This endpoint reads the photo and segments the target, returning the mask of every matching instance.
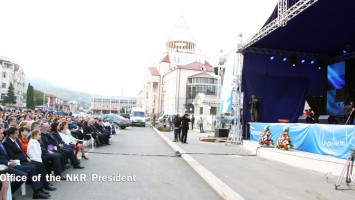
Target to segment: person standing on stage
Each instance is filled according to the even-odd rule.
[[[312,124],[317,122],[315,116],[315,114],[312,109],[309,109],[309,114],[306,118],[306,122],[308,123],[312,123]]]
[[[307,118],[310,114],[310,113],[308,109],[305,109],[305,115]]]
[[[258,122],[258,113],[259,101],[254,94],[253,96],[252,94],[251,99],[249,102],[250,111],[251,117],[251,121],[254,122]]]

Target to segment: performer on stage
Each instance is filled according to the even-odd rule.
[[[317,121],[316,120],[314,111],[311,109],[309,109],[309,114],[306,118],[306,122],[309,123],[316,123]]]
[[[250,111],[251,117],[251,121],[254,122],[258,122],[258,115],[259,101],[254,94],[253,96],[252,94],[251,99],[249,102]]]

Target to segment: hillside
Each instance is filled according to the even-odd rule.
[[[65,100],[72,101],[76,101],[85,108],[87,108],[90,106],[91,98],[94,94],[90,94],[71,90],[51,83],[49,81],[35,77],[27,76],[26,78],[25,87],[25,91],[27,91],[27,87],[29,83],[37,90],[43,91],[46,93],[52,94],[61,98]],[[45,82],[45,86],[44,88],[44,84]]]

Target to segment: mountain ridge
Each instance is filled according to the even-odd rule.
[[[35,90],[39,90],[47,94],[52,94],[66,101],[77,101],[78,103],[84,107],[89,107],[90,105],[92,96],[100,96],[98,95],[85,93],[85,92],[76,91],[69,89],[65,87],[54,84],[47,80],[40,78],[32,76],[27,76],[25,82],[25,91],[27,91],[27,88],[29,83],[33,86]]]

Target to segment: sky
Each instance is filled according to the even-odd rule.
[[[158,66],[152,61],[165,50],[165,43],[167,38],[180,16],[184,16],[196,40],[197,45],[196,52],[207,56],[210,64],[216,67],[222,49],[225,53],[235,48],[240,40],[239,33],[243,34],[243,41],[247,40],[261,28],[277,4],[277,0],[0,0],[0,55],[10,58],[12,62],[20,65],[24,69],[26,76],[38,77],[60,86],[74,90],[94,94],[112,96],[125,96],[136,97],[139,90],[143,88],[143,79],[148,66]]]

